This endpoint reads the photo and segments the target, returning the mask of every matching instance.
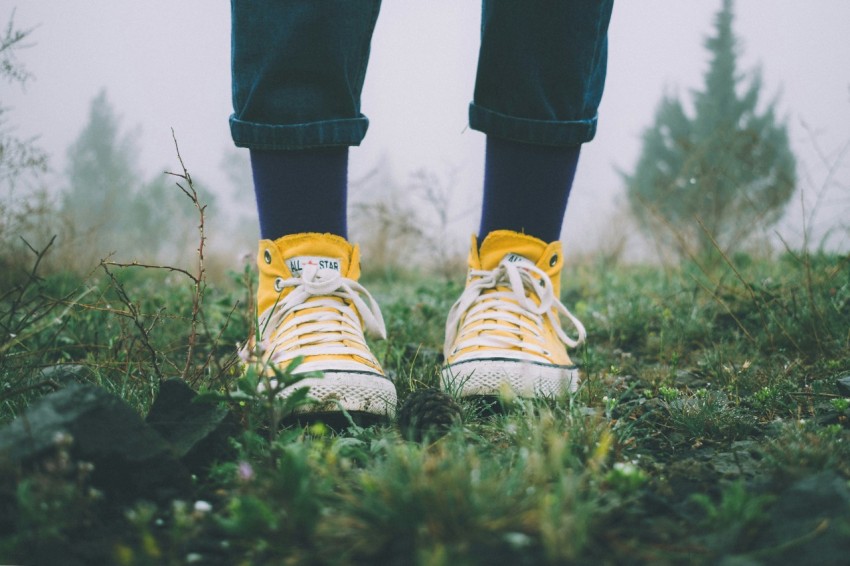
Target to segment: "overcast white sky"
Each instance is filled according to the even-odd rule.
[[[39,136],[41,146],[50,153],[55,174],[64,172],[66,149],[84,127],[91,99],[104,87],[127,129],[141,125],[139,162],[147,177],[175,164],[170,128],[175,128],[185,162],[194,176],[213,188],[228,186],[220,166],[223,154],[231,148],[227,119],[230,113],[229,2],[202,0],[160,0],[0,1],[2,23],[16,7],[16,22],[22,27],[36,27],[30,47],[19,56],[36,78],[23,91],[4,85],[0,102],[9,108],[20,136]],[[365,142],[351,153],[351,179],[384,162],[398,183],[407,184],[411,173],[424,167],[440,174],[457,167],[461,173],[457,209],[465,212],[454,225],[462,249],[477,226],[483,165],[484,135],[466,129],[468,103],[471,98],[478,45],[479,3],[471,0],[385,0],[375,32],[362,109],[372,122]],[[608,245],[624,228],[615,211],[623,190],[614,166],[630,169],[638,158],[641,131],[651,123],[656,105],[665,91],[685,94],[699,85],[708,60],[702,44],[720,0],[621,0],[616,3],[610,31],[609,71],[596,140],[584,147],[563,236],[569,248],[580,251]],[[847,35],[850,7],[848,0],[738,0],[735,28],[743,44],[742,69],[761,66],[768,97],[781,92],[780,109],[787,115],[801,170],[813,179],[800,183],[811,203],[828,170],[816,158],[813,139],[832,158],[850,139],[850,40]],[[845,163],[833,178],[844,187],[833,186],[818,218],[822,227],[847,217],[850,164]],[[790,241],[799,240],[799,198],[781,229]],[[249,179],[245,179],[244,197],[250,206],[253,198]],[[850,247],[845,229],[843,239],[832,242],[845,250]]]

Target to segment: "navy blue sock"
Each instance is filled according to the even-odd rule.
[[[559,147],[528,144],[487,136],[483,208],[478,237],[480,243],[491,231],[503,229],[524,233],[540,239],[548,243],[559,239],[569,195],[575,174],[581,146]]]
[[[348,147],[277,151],[251,150],[250,154],[260,225],[261,238],[274,240],[286,235],[307,232],[331,233],[347,238],[347,183]]]

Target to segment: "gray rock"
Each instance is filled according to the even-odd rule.
[[[108,494],[122,499],[171,497],[188,491],[190,484],[190,473],[180,462],[169,444],[152,428],[146,425],[135,411],[122,400],[100,388],[88,385],[71,384],[61,390],[43,397],[34,403],[14,421],[0,431],[0,461],[24,467],[36,465],[45,457],[55,454],[57,439],[64,435],[70,445],[69,452],[73,460],[92,463],[94,467],[91,477],[92,484]]]
[[[763,563],[753,558],[741,555],[735,555],[733,556],[728,556],[723,558],[718,562],[718,566],[763,566]]]
[[[156,431],[171,444],[175,453],[192,472],[201,471],[217,459],[227,458],[231,453],[229,438],[238,432],[238,422],[228,410],[219,404],[192,402],[198,394],[181,379],[170,379],[161,383],[158,395],[145,420]]]
[[[818,403],[814,405],[816,414],[815,420],[819,426],[824,426],[838,423],[840,422],[840,418],[844,413],[838,412],[830,403]]]
[[[838,390],[839,394],[844,395],[842,396],[850,397],[850,375],[846,375],[841,377],[836,380],[836,386]]]
[[[850,538],[846,535],[850,527],[850,491],[845,480],[834,472],[825,471],[797,481],[782,493],[770,512],[770,520],[755,542],[755,548],[762,549],[748,554],[771,564],[847,564],[850,553]]]
[[[735,480],[743,477],[747,479],[753,479],[759,475],[759,462],[753,455],[753,451],[748,447],[737,447],[733,444],[731,452],[720,452],[713,455],[710,461],[711,465],[721,478],[728,480]]]
[[[693,389],[705,386],[707,382],[705,379],[694,373],[686,370],[678,370],[674,376],[673,383],[676,387],[687,387]]]
[[[64,386],[76,383],[84,383],[93,376],[90,368],[84,365],[76,364],[62,364],[60,365],[49,366],[40,370],[38,377],[42,380],[49,380],[54,382],[60,386]]]
[[[601,415],[603,413],[598,408],[590,407],[579,407],[578,411],[581,416],[588,417],[596,417]]]

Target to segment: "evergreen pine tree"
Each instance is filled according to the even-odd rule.
[[[91,250],[94,255],[87,260],[97,259],[125,244],[127,208],[138,189],[140,176],[136,164],[136,140],[133,135],[120,133],[118,117],[103,90],[91,102],[88,123],[68,151],[67,179],[69,184],[62,198],[62,210],[82,248]]]
[[[139,172],[136,133],[122,133],[119,120],[105,93],[101,91],[91,104],[88,123],[68,151],[67,187],[62,196],[62,214],[73,231],[78,265],[87,266],[115,251],[120,259],[132,258],[148,261],[170,259],[185,254],[187,246],[192,247],[191,238],[197,227],[197,213],[188,198],[176,187],[174,178],[161,174],[146,183]],[[204,204],[210,204],[212,196],[204,191]],[[208,208],[207,219],[212,214]]]
[[[678,98],[665,96],[658,107],[653,126],[644,132],[642,151],[633,175],[624,175],[630,205],[642,228],[680,252],[711,253],[715,241],[725,251],[744,240],[759,228],[769,227],[779,219],[795,188],[796,166],[789,144],[786,124],[776,118],[775,99],[761,113],[758,108],[762,84],[758,72],[743,77],[738,70],[738,41],[733,32],[733,0],[725,0],[715,19],[713,34],[704,41],[711,58],[702,89],[693,92],[693,116],[689,116]]]

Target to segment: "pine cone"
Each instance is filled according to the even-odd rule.
[[[453,424],[463,421],[460,407],[451,396],[437,389],[416,390],[410,394],[398,413],[398,423],[403,436],[407,439],[419,442],[425,437],[434,438],[445,435]]]

